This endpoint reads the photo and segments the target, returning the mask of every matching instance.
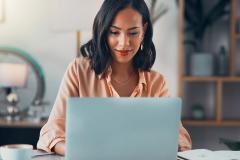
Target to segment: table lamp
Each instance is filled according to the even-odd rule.
[[[4,18],[4,11],[3,4],[3,0],[0,0],[0,22],[2,22]]]
[[[6,118],[9,120],[19,119],[19,110],[17,106],[18,98],[17,92],[16,94],[14,91],[14,89],[21,88],[25,87],[27,79],[27,76],[28,68],[26,64],[6,63],[0,63],[0,88],[3,88],[6,92],[6,99],[8,103],[7,108]]]

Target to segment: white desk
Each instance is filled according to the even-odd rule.
[[[46,155],[44,156],[38,156],[31,159],[33,160],[65,160],[65,158],[57,155]]]
[[[44,120],[46,121],[40,121],[42,122],[35,123],[29,120],[12,121],[8,121],[1,118],[0,119],[0,127],[5,128],[40,128],[48,121]]]
[[[65,160],[65,158],[61,156],[55,155],[46,155],[42,156],[37,156],[31,159],[34,160]],[[0,156],[0,160],[3,160],[1,158]]]

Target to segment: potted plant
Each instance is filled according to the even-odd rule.
[[[205,11],[204,2],[208,2],[207,1],[199,0],[185,0],[185,6],[184,15],[186,24],[185,28],[185,32],[186,38],[184,42],[184,44],[189,46],[193,48],[193,52],[190,58],[190,74],[194,76],[209,76],[213,75],[214,69],[214,58],[213,54],[207,52],[207,51],[203,50],[203,43],[205,34],[207,29],[224,16],[229,14],[230,13],[229,9],[229,5],[230,1],[228,0],[218,0],[208,12]]]

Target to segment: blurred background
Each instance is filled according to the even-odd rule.
[[[183,123],[190,133],[193,141],[193,148],[204,148],[213,150],[230,149],[220,142],[229,142],[237,145],[240,140],[240,109],[239,105],[240,91],[240,62],[238,42],[240,27],[239,22],[240,18],[240,5],[238,0],[168,0],[146,0],[149,7],[154,25],[154,35],[153,39],[156,47],[157,57],[153,69],[163,74],[166,78],[169,89],[172,96],[181,96],[183,100],[183,108],[182,115]],[[91,37],[91,28],[94,17],[104,0],[20,0],[0,0],[0,138],[0,145],[12,143],[30,143],[36,145],[40,129],[48,117],[55,99],[63,75],[67,66],[77,56],[80,45],[86,43]]]

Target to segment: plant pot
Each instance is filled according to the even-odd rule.
[[[196,52],[192,54],[190,60],[190,74],[193,76],[212,76],[214,73],[214,58],[213,54],[204,52]]]

